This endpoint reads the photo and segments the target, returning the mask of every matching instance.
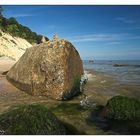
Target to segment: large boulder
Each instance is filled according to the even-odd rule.
[[[58,38],[54,37],[54,39],[34,47],[28,48],[21,58],[19,60],[10,70],[7,75],[7,79],[14,85],[18,88],[25,91],[30,94],[33,95],[44,95],[54,99],[63,100],[68,99],[80,92],[80,84],[81,76],[83,73],[83,66],[79,54],[72,44],[70,42],[63,40],[64,39],[60,40]]]

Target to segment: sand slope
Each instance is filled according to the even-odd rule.
[[[23,54],[27,48],[32,47],[32,46],[29,42],[24,39],[18,37],[14,37],[7,33],[5,33],[0,30],[0,35],[1,33],[0,40],[0,56],[6,56],[14,60],[18,60]]]

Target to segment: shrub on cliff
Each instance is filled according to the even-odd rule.
[[[106,112],[106,117],[110,119],[119,120],[140,120],[140,101],[136,100],[136,99],[120,96],[116,96],[112,98],[108,101],[108,102],[105,108]]]
[[[37,34],[37,33],[31,31],[29,28],[18,23],[16,19],[13,17],[7,18],[9,19],[5,18],[2,14],[0,17],[0,28],[1,30],[10,34],[15,37],[20,37],[26,39],[28,42],[33,43],[41,43],[41,40],[42,36]],[[49,40],[46,36],[45,38],[47,42]]]
[[[41,105],[20,105],[22,106],[15,107],[10,110],[10,111],[5,113],[0,116],[0,130],[4,130],[5,134],[14,134],[18,135],[18,134],[23,135],[27,135],[33,134],[31,135],[38,134],[61,135],[67,134],[67,132],[65,128],[61,122],[57,119],[55,115],[50,112],[47,108]]]
[[[1,5],[0,8],[0,16],[2,16],[3,9]]]

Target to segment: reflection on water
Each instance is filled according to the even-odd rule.
[[[95,60],[93,64],[90,63],[86,60],[83,61],[84,67],[86,69],[93,69],[93,70],[109,74],[113,76],[119,80],[120,82],[134,85],[140,85],[140,60],[134,60],[136,61],[128,60],[130,61],[118,60]]]

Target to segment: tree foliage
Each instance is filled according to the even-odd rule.
[[[31,31],[29,28],[18,23],[17,20],[13,17],[11,17],[8,19],[2,16],[2,12],[3,10],[1,6],[0,7],[0,28],[2,31],[10,33],[12,36],[24,38],[25,39],[32,44],[35,43],[41,43],[42,35],[38,35],[37,33]],[[46,36],[45,39],[46,37],[46,41],[49,40]]]
[[[0,16],[2,16],[3,9],[1,5],[0,8]]]

